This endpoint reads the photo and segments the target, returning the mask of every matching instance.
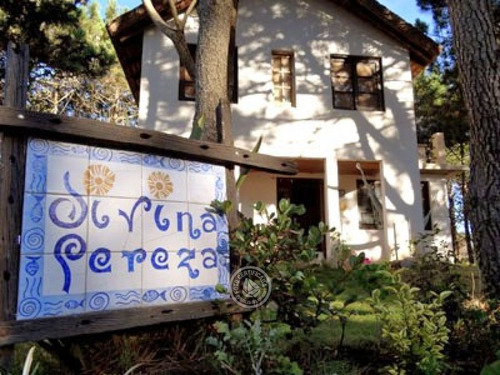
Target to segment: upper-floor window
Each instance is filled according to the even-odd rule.
[[[373,57],[330,55],[331,71],[331,79],[333,95],[333,107],[338,109],[359,110],[384,110],[383,86],[382,75],[381,59]]]
[[[273,90],[274,102],[279,103],[288,104],[295,107],[296,105],[295,81],[294,52],[286,50],[272,50],[272,74]]]
[[[182,62],[180,64],[179,89],[179,94],[178,96],[179,100],[194,101],[196,93],[195,82],[190,76],[187,70]],[[237,52],[237,47],[234,47],[233,52],[229,54],[228,78],[229,82],[228,83],[229,97],[232,103],[237,103],[238,99],[238,85]],[[196,44],[188,44],[189,50],[194,60],[196,57]]]

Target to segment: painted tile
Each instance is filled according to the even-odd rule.
[[[126,198],[139,197],[142,195],[141,182],[142,175],[141,154],[108,149],[91,147],[89,168],[85,173],[84,183],[87,195],[94,196],[128,197]]]
[[[185,170],[175,170],[158,166],[156,167],[144,166],[143,170],[142,187],[143,195],[155,200],[185,202],[187,199],[187,174]]]
[[[186,256],[182,257],[178,255],[178,252],[168,252],[163,249],[159,248],[152,252],[148,252],[148,258],[143,267],[143,282],[142,280],[143,293],[150,289],[164,288],[178,286],[189,286],[190,272],[195,272],[197,271],[189,268],[190,264],[189,260],[185,261],[186,266],[179,266]]]
[[[99,291],[124,291],[128,289],[132,289],[141,290],[142,278],[143,266],[146,260],[146,253],[140,249],[132,251],[112,252],[105,248],[100,248],[89,252],[86,282],[86,289],[87,293],[93,293]]]
[[[198,252],[205,248],[211,248],[216,249],[217,243],[217,233],[227,229],[222,216],[213,213],[206,210],[210,207],[206,205],[199,205],[189,203],[189,212],[191,213],[193,220],[193,227],[196,228],[197,232],[190,236],[190,240],[189,244],[191,248],[195,248]]]
[[[147,154],[148,155],[143,155],[143,166],[157,169],[161,169],[173,171],[186,171],[188,162],[180,159],[170,158],[162,156],[151,155]]]
[[[88,197],[75,197],[64,195],[46,195],[46,213],[44,229],[44,241],[43,250],[45,254],[53,254],[59,257],[67,257],[80,259],[86,256],[88,245],[87,241],[88,227]],[[23,238],[23,242],[27,239]]]
[[[189,216],[182,214],[188,211],[188,207],[187,203],[181,203],[158,201],[152,201],[151,209],[143,214],[144,225],[143,230],[143,248],[148,251],[152,251],[158,247],[162,247],[170,251],[175,251],[182,247],[188,246],[189,233],[191,229],[189,223]]]
[[[198,276],[190,279],[190,287],[209,286],[213,286],[219,283],[219,273],[218,266],[219,257],[216,251],[212,248],[205,248],[205,249],[197,251],[195,257],[192,262],[192,267],[200,271]]]
[[[47,156],[50,149],[49,141],[32,138],[28,142],[28,148],[26,164],[26,170],[25,191],[36,193],[45,193],[47,186]]]
[[[109,304],[105,309],[123,309],[133,307],[137,307],[142,304],[141,293],[141,289],[128,289],[126,290],[120,290],[109,292],[107,293],[110,299]]]
[[[49,142],[50,149],[47,156],[47,186],[46,193],[75,195],[76,194],[85,195],[84,184],[84,175],[89,163],[89,148],[86,146],[76,145],[60,142]]]
[[[85,311],[86,299],[84,294],[73,294],[69,296],[53,296],[45,297],[42,302],[42,309],[40,317],[51,317],[56,316],[71,315],[81,313]]]
[[[105,197],[103,198],[91,197],[89,201],[90,210],[89,215],[89,232],[88,246],[90,251],[100,248],[104,248],[108,249],[112,252],[120,252],[126,250],[131,251],[142,247],[142,241],[141,237],[142,229],[142,221],[143,211],[151,209],[151,203],[148,199],[138,198],[140,199],[111,198]]]
[[[74,251],[69,257],[67,253],[55,254],[43,254],[43,272],[42,295],[40,299],[44,299],[47,296],[53,296],[66,295],[81,294],[85,293],[86,281],[86,266],[87,258],[85,253]]]
[[[224,201],[226,199],[225,176],[225,171],[223,168],[215,166],[207,166],[206,164],[189,162],[188,171],[188,200],[192,203],[202,203],[209,204],[214,200]]]
[[[45,226],[46,216],[45,203],[46,199],[44,194],[25,194],[24,197],[23,218],[21,242],[21,254],[40,254],[44,252],[45,244]]]
[[[215,287],[211,286],[205,286],[203,287],[191,287],[189,293],[189,299],[191,302],[200,301],[206,301],[218,299],[225,299],[226,297],[216,292]]]

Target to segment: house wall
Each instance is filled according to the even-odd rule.
[[[401,246],[407,246],[411,237],[423,231],[415,130],[410,62],[408,51],[377,29],[327,1],[313,0],[241,0],[236,38],[238,48],[239,102],[232,106],[235,146],[251,149],[261,134],[265,137],[260,152],[280,156],[318,158],[325,159],[326,212],[329,225],[340,227],[339,215],[337,159],[372,160],[382,161],[382,180],[386,196],[385,204],[387,220],[384,236],[384,246],[391,248],[393,239]],[[141,95],[139,118],[141,126],[188,137],[194,110],[194,102],[178,102],[178,83],[179,65],[178,58],[169,40],[154,28],[145,31],[142,64]],[[352,111],[333,109],[330,79],[329,55],[333,53],[382,57],[386,111]],[[297,104],[295,108],[274,104],[272,100],[271,49],[293,49],[295,53]],[[189,24],[188,40],[195,41],[196,24],[195,20]],[[264,177],[261,184],[268,183]]]
[[[422,175],[422,181],[428,181],[429,184],[431,215],[431,220],[433,227],[437,227],[439,229],[438,233],[434,234],[433,237],[434,244],[438,246],[438,248],[445,248],[452,249],[450,223],[448,208],[447,187],[447,180],[443,176],[427,175]]]

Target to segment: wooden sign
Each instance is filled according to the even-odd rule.
[[[222,166],[152,155],[32,138],[28,140],[21,251],[17,319],[25,319],[76,314],[133,307],[221,299],[228,298],[214,291],[218,283],[228,289],[229,267],[228,229],[225,216],[206,211],[213,200],[225,201],[225,170]]]
[[[211,200],[224,200],[226,196],[225,168],[238,164],[246,167],[285,174],[296,173],[295,165],[289,161],[218,144],[193,141],[157,132],[116,126],[99,122],[10,109],[0,107],[1,154],[0,213],[0,270],[4,276],[0,283],[0,346],[23,341],[88,334],[181,320],[205,317],[237,310],[227,296],[216,292],[216,285],[229,286],[229,266],[228,227],[225,215],[208,210]]]

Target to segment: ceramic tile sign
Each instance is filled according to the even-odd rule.
[[[179,303],[226,298],[215,291],[216,284],[229,285],[229,257],[227,221],[225,216],[208,212],[207,208],[213,199],[224,200],[226,195],[224,167],[158,156],[33,138],[28,141],[18,296],[17,319],[30,319],[133,307]]]

